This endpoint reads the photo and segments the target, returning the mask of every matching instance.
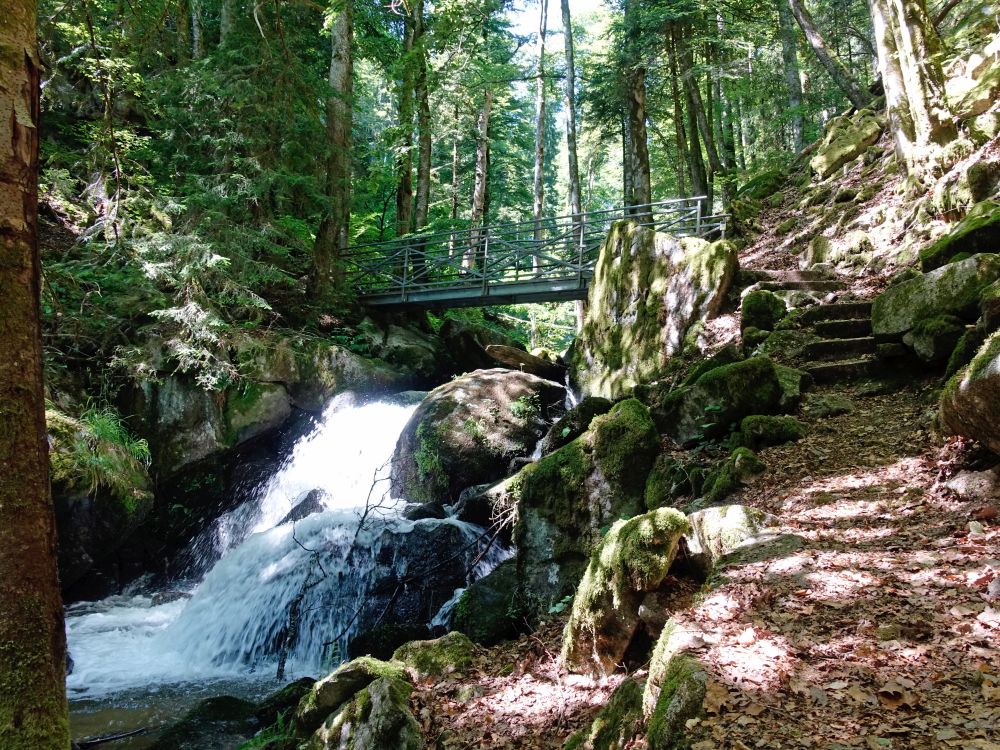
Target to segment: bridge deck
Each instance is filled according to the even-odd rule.
[[[672,200],[644,206],[602,211],[535,222],[525,222],[432,233],[414,234],[385,242],[354,246],[348,250],[348,277],[363,304],[385,308],[425,308],[464,307],[585,299],[601,246],[613,221],[629,217],[641,225],[683,236],[723,236],[725,231],[725,216],[702,216],[703,198]]]

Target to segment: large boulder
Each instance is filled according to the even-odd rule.
[[[1000,332],[990,337],[983,345],[970,364],[949,380],[942,393],[940,404],[940,422],[945,431],[978,440],[995,453],[1000,453]]]
[[[381,677],[364,688],[332,715],[313,733],[305,747],[309,750],[422,750],[425,746],[418,723],[410,711],[408,700],[413,687],[404,680],[391,677]]]
[[[513,459],[528,456],[562,406],[565,390],[562,385],[524,373],[501,369],[477,370],[437,388],[424,399],[400,435],[392,460],[391,483],[393,496],[416,502],[453,503],[464,488],[496,481],[505,475]]]
[[[643,396],[650,405],[657,426],[680,444],[688,444],[724,436],[745,417],[757,414],[774,414],[794,409],[809,377],[803,372],[778,365],[767,357],[754,357],[749,359],[717,367],[703,374],[690,384],[674,389],[653,387],[645,390]]]
[[[552,425],[540,445],[542,456],[567,444],[578,437],[586,431],[595,417],[606,413],[611,409],[613,404],[610,400],[599,397],[585,397],[574,407],[569,410]]]
[[[202,750],[206,748],[238,747],[250,738],[259,727],[254,715],[255,707],[253,703],[231,696],[219,696],[203,700],[187,713],[179,722],[165,730],[149,747],[153,750]]]
[[[974,255],[980,253],[1000,253],[1000,202],[990,200],[977,203],[962,220],[948,233],[920,252],[920,264],[923,271],[931,271],[946,264],[959,255]]]
[[[385,678],[401,680],[405,679],[405,672],[402,664],[397,662],[386,662],[368,657],[359,657],[340,666],[326,677],[314,683],[309,691],[300,699],[294,715],[295,732],[302,736],[314,733],[334,711],[375,680]]]
[[[416,680],[424,680],[441,677],[456,672],[464,671],[470,667],[477,649],[475,645],[465,634],[454,631],[435,639],[415,641],[404,644],[397,649],[393,656],[394,661],[403,664],[411,677]]]
[[[948,315],[971,322],[978,318],[980,299],[985,289],[1000,278],[1000,254],[979,254],[963,260],[951,263],[928,273],[892,286],[875,300],[872,312],[874,337],[881,342],[898,342],[921,321]]]
[[[602,248],[588,296],[588,313],[582,331],[573,348],[574,376],[584,394],[615,398],[625,395],[637,383],[651,381],[665,374],[670,358],[682,351],[687,336],[696,322],[715,316],[723,303],[738,269],[737,252],[733,243],[725,241],[712,243],[696,238],[678,238],[624,221],[613,225]]]
[[[884,129],[884,125],[872,109],[864,109],[852,116],[842,116],[834,119],[827,125],[825,134],[810,162],[811,169],[821,179],[827,179],[841,168],[864,154],[866,150],[880,139]]]
[[[504,640],[516,637],[521,626],[518,616],[516,563],[513,559],[503,563],[483,578],[475,582],[464,591],[455,608],[452,622],[454,629],[466,635],[475,642],[485,646],[492,646]]]
[[[639,611],[644,595],[660,587],[675,557],[681,537],[691,529],[687,520],[679,510],[662,508],[625,521],[616,522],[593,553],[575,597],[571,616],[564,632],[561,656],[562,662],[571,671],[605,676],[613,673],[625,654],[640,622]]]
[[[646,407],[634,398],[616,404],[607,414],[594,418],[588,431],[568,444],[524,468],[513,480],[519,487],[518,521],[514,535],[517,548],[518,577],[528,606],[544,609],[573,593],[604,528],[611,522],[643,513],[646,478],[660,449],[659,435]]]

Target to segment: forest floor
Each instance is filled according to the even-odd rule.
[[[760,452],[769,468],[733,500],[773,513],[776,531],[802,536],[803,546],[782,558],[727,568],[722,579],[672,616],[697,635],[694,652],[712,675],[703,718],[689,727],[695,750],[766,748],[868,749],[881,748],[950,748],[1000,750],[1000,531],[995,487],[958,493],[948,482],[961,469],[980,469],[981,455],[960,441],[943,443],[928,430],[936,382],[930,381],[843,385],[819,394],[849,398],[853,411],[835,417],[803,417],[811,429],[801,441]],[[472,671],[418,686],[412,702],[431,748],[556,748],[605,704],[622,677],[601,681],[565,674],[557,663],[563,621],[552,622],[518,641],[483,650]],[[640,736],[631,747],[645,746]]]

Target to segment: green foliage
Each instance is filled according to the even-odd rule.
[[[527,421],[535,418],[541,413],[542,407],[540,395],[537,393],[523,395],[511,403],[510,411],[515,418]]]

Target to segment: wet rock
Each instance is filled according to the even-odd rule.
[[[682,351],[689,333],[698,323],[717,315],[739,268],[735,245],[726,241],[712,243],[696,238],[677,238],[623,221],[614,224],[602,248],[589,293],[588,313],[582,331],[573,348],[573,378],[584,394],[615,398],[627,395],[636,384],[654,380],[667,374],[671,358]]]
[[[278,525],[301,520],[315,513],[323,512],[326,508],[326,502],[329,498],[328,493],[321,489],[314,489],[300,496],[295,502],[294,506],[290,512],[280,521]]]
[[[464,488],[495,481],[503,477],[512,459],[529,455],[555,415],[561,411],[565,391],[562,385],[524,373],[501,369],[476,371],[437,388],[422,402],[403,430],[392,459],[391,483],[393,495],[415,502],[455,502]]]
[[[545,455],[567,444],[581,435],[588,429],[594,417],[607,413],[611,409],[613,404],[610,400],[599,397],[585,397],[578,405],[568,411],[554,423],[540,443],[541,455]]]
[[[663,508],[623,521],[616,521],[593,553],[575,597],[571,616],[564,633],[561,661],[570,671],[601,675],[613,673],[625,654],[639,623],[639,609],[645,594],[658,588],[665,577],[676,554],[681,537],[690,531],[690,526],[682,513],[674,509]]]
[[[230,696],[221,696],[203,700],[177,724],[165,730],[151,746],[149,750],[202,750],[209,748],[237,747],[250,738],[259,726],[254,716],[255,704]]]
[[[517,636],[523,624],[523,619],[517,616],[519,607],[516,597],[517,583],[516,563],[512,559],[503,563],[488,575],[468,587],[462,595],[455,608],[452,623],[454,629],[466,635],[474,642],[486,646],[493,646],[500,642]]]
[[[531,374],[557,382],[562,382],[565,378],[566,370],[564,366],[554,363],[550,359],[537,356],[515,347],[494,344],[486,347],[486,353],[497,362],[512,369]]]

